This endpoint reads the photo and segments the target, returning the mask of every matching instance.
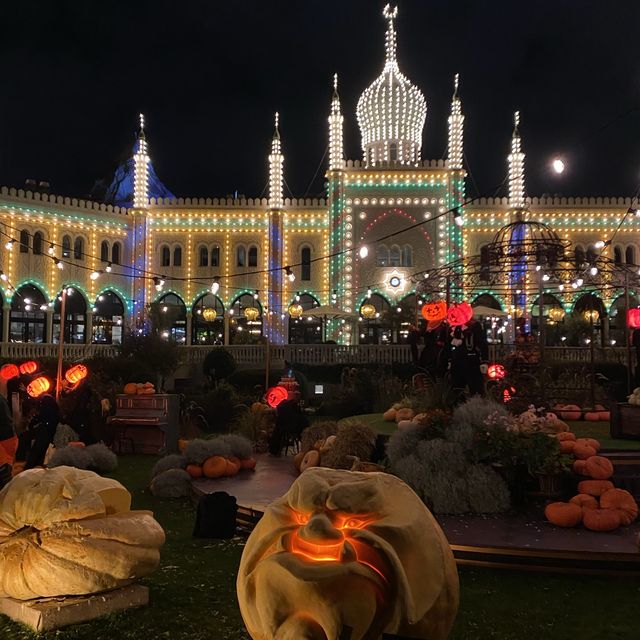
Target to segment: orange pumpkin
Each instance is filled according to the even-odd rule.
[[[320,452],[314,449],[307,452],[304,457],[300,465],[300,471],[303,472],[308,468],[315,467],[319,466],[320,462]]]
[[[602,411],[598,411],[599,420],[602,421],[610,421],[610,413],[609,411],[601,410]]]
[[[179,438],[178,441],[178,447],[180,454],[184,451],[186,447],[189,442],[189,440],[185,438]]]
[[[573,464],[573,472],[579,475],[587,475],[586,472],[586,461],[584,460],[575,460]]]
[[[432,302],[427,302],[422,306],[421,313],[423,318],[428,322],[436,323],[444,320],[447,316],[447,303],[443,300]]]
[[[132,382],[131,382],[124,385],[124,389],[123,390],[125,394],[129,395],[133,395],[137,394],[137,384]]]
[[[19,370],[21,374],[26,375],[32,374],[36,372],[38,368],[37,362],[33,361],[27,361],[19,365]]]
[[[571,440],[562,440],[559,442],[560,448],[560,452],[564,454],[569,454],[573,452],[575,445],[575,441]]]
[[[415,413],[412,409],[408,408],[402,408],[397,410],[395,419],[397,423],[404,420],[410,420],[414,417]]]
[[[236,457],[225,458],[226,462],[226,467],[224,475],[228,477],[234,476],[240,471],[241,465],[240,460]]]
[[[570,502],[579,506],[583,509],[597,509],[599,505],[598,504],[598,500],[594,497],[590,495],[581,493],[571,498]]]
[[[593,447],[578,441],[574,443],[573,453],[576,458],[580,460],[585,460],[592,456],[596,455],[596,449]]]
[[[595,422],[599,421],[599,412],[595,411],[593,412],[586,412],[584,416],[584,420],[591,422]]]
[[[51,387],[51,382],[47,378],[43,376],[39,376],[29,383],[27,387],[27,392],[30,397],[36,398],[42,395],[48,391]]]
[[[256,466],[256,460],[253,458],[247,458],[245,459],[241,459],[240,461],[241,469],[244,470],[254,470]]]
[[[579,524],[582,520],[582,507],[573,503],[555,502],[547,505],[545,509],[545,516],[549,522],[557,526],[564,527],[573,527]]]
[[[195,464],[187,465],[186,470],[192,478],[198,478],[203,476],[203,470],[202,466]]]
[[[619,511],[615,509],[598,508],[598,509],[585,510],[583,514],[583,523],[586,528],[593,531],[611,531],[617,529],[621,523],[621,517]]]
[[[71,384],[76,384],[88,376],[88,369],[84,364],[79,364],[72,367],[65,373],[65,380]]]
[[[608,480],[586,480],[579,482],[578,487],[579,493],[585,493],[597,497],[599,497],[606,492],[614,488],[614,486],[612,482]]]
[[[225,458],[221,456],[212,456],[205,460],[202,466],[204,476],[208,478],[220,478],[226,473],[227,463]]]
[[[608,480],[613,474],[614,470],[613,465],[609,459],[602,456],[595,455],[585,460],[585,470],[587,475],[597,480]]]
[[[473,308],[466,302],[461,302],[459,303],[455,303],[450,306],[447,312],[447,322],[453,327],[463,325],[469,322],[473,316]]]
[[[602,494],[600,500],[600,504],[603,509],[612,509],[617,510],[620,516],[621,524],[626,526],[635,521],[638,515],[638,505],[632,495],[627,491],[622,489],[614,488]]]
[[[574,433],[566,431],[564,432],[560,432],[555,435],[556,438],[560,441],[576,441],[576,437]]]
[[[268,404],[271,408],[275,408],[282,402],[288,399],[289,395],[288,390],[284,386],[278,385],[267,390],[266,396],[266,400]]]
[[[573,421],[580,420],[582,413],[580,407],[574,404],[563,405],[562,411],[560,413],[560,417],[564,420],[569,420]]]
[[[383,419],[386,421],[395,421],[396,419],[396,409],[392,407],[392,408],[388,409],[383,415]]]
[[[601,446],[601,444],[597,439],[591,438],[578,438],[576,441],[577,443],[586,445],[592,447],[596,450],[596,452],[600,450]]]

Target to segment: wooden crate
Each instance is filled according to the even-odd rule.
[[[626,403],[614,403],[611,407],[610,433],[612,438],[621,439],[629,439],[640,440],[640,406]]]

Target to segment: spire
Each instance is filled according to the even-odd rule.
[[[338,75],[334,73],[333,92],[330,115],[328,119],[329,125],[329,171],[340,170],[344,168],[343,128],[343,119],[338,92]]]
[[[397,16],[398,11],[397,6],[392,7],[388,3],[384,8],[383,15],[388,22],[388,25],[385,38],[386,60],[386,66],[397,64],[396,59],[396,35],[394,21]]]
[[[134,183],[133,204],[134,208],[144,209],[148,207],[149,203],[149,157],[147,151],[147,146],[144,129],[145,122],[143,113],[139,114],[139,128],[134,155]]]
[[[461,106],[461,101],[458,95],[459,75],[457,72],[454,77],[454,91],[452,99],[450,115],[448,119],[449,128],[448,137],[448,164],[450,169],[462,169],[463,165],[463,131],[464,117]]]
[[[521,210],[525,208],[525,166],[524,168],[525,155],[522,151],[521,144],[521,139],[519,129],[520,119],[520,115],[519,111],[514,111],[514,127],[512,135],[511,148],[511,152],[508,157],[509,171],[509,208],[516,210]]]
[[[272,140],[271,148],[271,152],[269,156],[269,209],[283,209],[283,185],[284,181],[283,174],[283,165],[284,157],[281,152],[281,145],[279,129],[279,115],[277,111],[275,114],[275,128]]]

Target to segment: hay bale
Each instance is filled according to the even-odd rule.
[[[334,421],[320,421],[313,424],[302,431],[301,438],[301,451],[306,452],[310,450],[314,447],[315,443],[321,440],[325,440],[328,436],[337,434],[338,430],[338,423]]]
[[[361,461],[369,461],[374,451],[376,438],[376,433],[370,426],[355,420],[344,421],[339,425],[335,440],[331,447],[321,455],[321,465],[337,469],[351,469],[354,455]]]

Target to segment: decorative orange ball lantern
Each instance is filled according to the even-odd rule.
[[[470,304],[466,302],[462,302],[458,303],[455,303],[449,307],[447,314],[447,321],[452,327],[464,325],[472,319],[473,315],[473,310]]]
[[[302,315],[304,310],[301,304],[293,304],[289,307],[288,311],[290,316],[295,319],[300,318]]]
[[[0,369],[0,376],[5,382],[11,379],[19,376],[20,372],[18,366],[14,364],[5,364]]]
[[[65,373],[65,380],[71,384],[76,384],[88,376],[88,370],[86,366],[81,364],[79,364],[72,367]]]
[[[423,305],[421,311],[422,316],[426,321],[434,323],[442,321],[447,317],[447,305],[445,300],[439,300],[441,301],[428,302]]]
[[[365,319],[372,319],[376,314],[376,309],[374,305],[368,303],[361,306],[360,312]]]
[[[635,308],[627,310],[627,323],[628,327],[633,329],[640,328],[640,308]]]
[[[245,317],[246,317],[248,321],[253,322],[257,319],[260,314],[260,310],[254,307],[247,307],[244,311]]]
[[[506,371],[503,365],[499,364],[490,364],[487,370],[487,374],[490,379],[495,380],[501,380],[506,376]]]
[[[287,389],[284,386],[278,385],[267,390],[266,396],[266,400],[270,407],[275,408],[284,401],[288,399],[289,394]]]
[[[203,309],[202,314],[203,317],[206,322],[214,322],[217,316],[217,313],[215,309],[210,307],[206,307],[208,308]]]
[[[26,361],[19,366],[19,370],[20,374],[27,375],[32,374],[36,372],[38,368],[38,363],[34,361]]]
[[[51,387],[49,379],[43,376],[39,376],[29,383],[27,387],[27,392],[30,397],[36,398],[49,391]]]

